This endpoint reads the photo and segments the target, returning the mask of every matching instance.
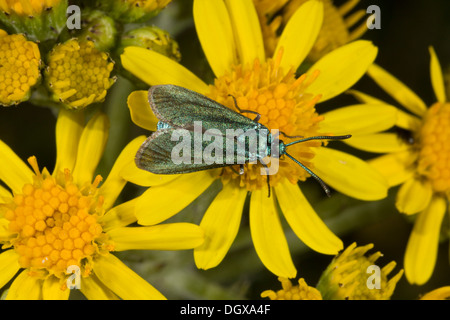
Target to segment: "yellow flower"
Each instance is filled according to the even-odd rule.
[[[362,247],[357,247],[354,242],[335,258],[323,273],[316,288],[321,292],[324,299],[329,300],[389,300],[395,289],[397,283],[403,275],[403,269],[389,280],[388,276],[397,264],[393,260],[381,269],[374,263],[382,254],[379,252],[372,254],[368,257],[364,256],[366,252],[373,248],[373,243]]]
[[[332,0],[322,0],[324,7],[324,13],[323,24],[316,41],[313,47],[309,53],[307,59],[313,62],[318,60],[327,53],[361,37],[367,29],[366,23],[362,23],[358,26],[356,25],[366,14],[365,10],[359,10],[347,16],[350,11],[359,3],[359,0],[350,0],[338,7],[333,4]],[[258,0],[253,0],[257,9],[265,41],[265,48],[268,55],[272,55],[279,40],[279,30],[284,27],[300,6],[308,0],[280,0],[276,1]]]
[[[439,288],[427,293],[420,298],[420,300],[450,300],[450,286],[447,286]]]
[[[4,0],[0,2],[0,9],[8,14],[14,13],[18,15],[25,16],[29,17],[39,15],[43,11],[47,10],[50,8],[54,7],[59,4],[62,0]]]
[[[308,286],[303,278],[298,279],[298,286],[292,286],[291,281],[285,278],[279,277],[278,279],[282,285],[282,289],[275,292],[271,290],[267,290],[261,293],[262,298],[268,297],[272,300],[322,300],[322,297],[320,293],[316,288]]]
[[[141,227],[126,227],[136,221],[134,210],[139,198],[112,207],[126,183],[120,176],[120,171],[133,161],[134,155],[145,137],[138,137],[126,146],[118,158],[104,183],[100,185],[103,177],[93,175],[105,148],[108,132],[108,118],[100,113],[94,115],[84,128],[84,113],[72,113],[62,110],[59,115],[56,127],[57,158],[53,175],[45,169],[40,170],[35,156],[28,159],[33,171],[29,169],[7,145],[0,141],[0,155],[2,162],[0,169],[0,179],[10,190],[0,185],[0,241],[3,251],[0,255],[0,289],[14,277],[5,299],[67,299],[71,291],[67,289],[68,267],[79,269],[81,291],[88,299],[164,299],[163,295],[114,256],[111,252],[135,249],[175,250],[192,248],[202,243],[204,234],[197,225],[178,223]]]
[[[198,35],[209,63],[216,76],[214,85],[208,85],[181,65],[155,52],[135,47],[127,47],[122,57],[123,67],[150,85],[171,84],[183,86],[206,95],[230,108],[234,108],[233,94],[241,108],[256,111],[261,114],[260,122],[270,129],[279,129],[291,135],[311,136],[324,133],[341,134],[352,133],[353,129],[375,132],[372,124],[380,120],[380,116],[364,108],[331,117],[332,121],[327,124],[327,116],[318,115],[314,104],[330,99],[351,87],[365,72],[376,56],[377,50],[371,43],[364,41],[352,43],[333,52],[319,61],[305,74],[296,79],[295,71],[309,52],[319,31],[323,13],[322,2],[312,1],[304,4],[292,18],[281,37],[278,48],[272,58],[265,58],[263,42],[256,12],[251,0],[194,0],[194,18]],[[202,269],[212,268],[220,263],[228,251],[237,234],[247,193],[251,190],[250,205],[250,229],[257,254],[266,267],[276,275],[287,278],[295,278],[296,272],[277,211],[277,201],[285,218],[298,237],[312,249],[325,254],[336,254],[342,247],[342,241],[329,230],[313,209],[297,185],[297,181],[304,181],[309,175],[296,164],[288,159],[280,161],[280,171],[270,177],[274,197],[267,197],[266,176],[259,175],[261,164],[245,165],[245,174],[239,175],[229,168],[178,175],[148,175],[147,181],[133,176],[141,172],[134,165],[125,176],[135,183],[152,187],[142,196],[153,200],[152,209],[144,215],[138,212],[138,222],[148,225],[157,223],[179,212],[205,191],[215,180],[221,179],[223,187],[206,212],[201,223],[206,235],[205,243],[194,251],[196,265]],[[381,199],[386,196],[387,186],[381,175],[363,161],[346,153],[322,147],[318,141],[291,146],[293,155],[314,171],[328,184],[337,190],[356,198],[367,200]],[[155,131],[157,120],[150,110],[146,91],[136,91],[130,95],[128,103],[133,121],[144,128]],[[339,122],[339,132],[327,130],[335,126]],[[366,111],[376,116],[365,119]],[[347,114],[357,119],[348,121]],[[388,121],[381,121],[384,127]]]
[[[4,106],[8,106],[19,103],[28,99],[31,93],[31,88],[37,84],[41,77],[40,71],[41,59],[39,49],[36,43],[26,40],[25,35],[17,34],[9,35],[4,31],[0,29],[0,104]]]
[[[396,125],[410,133],[406,141],[393,133],[381,134],[385,137],[389,137],[390,143],[374,135],[361,138],[361,141],[353,141],[355,147],[375,149],[382,153],[389,153],[373,160],[371,164],[387,178],[390,186],[401,185],[396,197],[396,207],[402,213],[409,215],[418,214],[407,246],[404,260],[406,277],[411,284],[425,284],[433,273],[437,255],[441,225],[450,199],[450,151],[448,142],[450,138],[449,120],[450,116],[450,104],[446,99],[442,73],[437,56],[432,48],[430,48],[431,60],[430,64],[431,80],[437,101],[429,107],[408,87],[379,66],[373,65],[368,71],[369,76],[402,106],[411,113],[398,110],[398,119]],[[388,104],[361,93],[355,92],[356,96],[367,102],[377,103],[381,106]]]
[[[107,90],[113,85],[116,79],[115,77],[109,77],[114,65],[107,53],[98,51],[92,41],[78,42],[75,38],[64,43],[59,44],[50,52],[48,60],[48,65],[45,71],[45,77],[47,85],[55,101],[61,102],[71,109],[81,109],[93,103],[102,102],[107,94]]]

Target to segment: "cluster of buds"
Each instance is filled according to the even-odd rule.
[[[125,47],[130,45],[143,47],[154,50],[178,61],[180,56],[177,43],[166,31],[151,26],[137,27],[125,25],[129,23],[144,22],[158,14],[171,0],[121,0],[89,2],[81,1],[76,5],[70,3],[66,0],[0,0],[0,21],[3,29],[0,29],[0,78],[0,105],[5,106],[15,105],[28,100],[34,104],[49,106],[63,106],[70,109],[82,109],[89,105],[102,102],[119,74],[137,80],[115,63]]]

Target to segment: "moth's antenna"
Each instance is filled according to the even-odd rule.
[[[315,136],[302,139],[292,142],[289,143],[285,145],[287,147],[295,144],[312,140],[341,140],[350,138],[353,135],[345,135],[341,136]]]
[[[324,190],[328,197],[330,197],[331,192],[327,185],[323,182],[324,181],[317,176],[317,175],[304,165],[289,154],[287,153],[284,154],[287,156],[300,166],[306,171],[314,178],[317,180]]]

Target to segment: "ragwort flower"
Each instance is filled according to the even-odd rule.
[[[388,277],[395,267],[397,262],[393,261],[381,268],[375,264],[377,259],[383,255],[379,252],[374,253],[367,257],[365,254],[374,247],[372,243],[359,248],[354,242],[342,252],[336,256],[327,268],[322,274],[316,287],[321,292],[323,299],[328,300],[388,300],[394,292],[396,285],[403,275],[403,270],[401,270],[395,275],[389,279]]]
[[[266,58],[260,27],[252,1],[194,0],[194,19],[201,44],[216,78],[213,85],[208,85],[182,66],[159,54],[142,48],[128,47],[122,56],[123,67],[150,85],[176,84],[204,94],[230,108],[234,108],[233,95],[241,108],[255,111],[261,114],[260,122],[270,129],[278,129],[289,135],[313,136],[332,131],[322,130],[327,118],[317,113],[315,107],[318,102],[328,100],[349,88],[362,76],[375,57],[377,49],[366,41],[356,42],[343,47],[322,59],[305,74],[296,79],[295,71],[309,52],[320,29],[323,13],[322,3],[315,1],[308,2],[299,9],[286,27],[273,57]],[[205,243],[193,252],[198,268],[207,269],[217,266],[227,253],[238,232],[245,200],[250,190],[250,229],[256,252],[266,267],[278,276],[293,278],[296,274],[277,211],[277,202],[289,224],[299,238],[312,249],[325,254],[336,254],[342,247],[342,241],[333,234],[318,216],[296,184],[310,176],[293,161],[281,159],[278,174],[270,176],[274,197],[267,197],[266,176],[260,175],[261,164],[246,164],[244,174],[240,175],[228,168],[178,175],[149,175],[146,181],[133,176],[142,171],[133,166],[125,176],[136,184],[153,185],[142,197],[153,199],[152,214],[138,214],[139,223],[152,225],[177,213],[200,195],[217,179],[221,179],[223,187],[204,215],[200,226],[205,230]],[[380,199],[386,196],[387,187],[381,176],[363,161],[346,153],[321,147],[321,143],[313,141],[292,146],[290,150],[297,159],[315,171],[323,180],[334,188],[353,197],[368,200]],[[144,128],[155,131],[157,120],[150,110],[146,91],[136,91],[129,96],[129,105],[133,121]],[[370,124],[361,119],[357,121],[340,123],[345,134],[352,133],[353,125],[371,129]],[[365,120],[369,122],[380,118],[376,116]]]
[[[389,141],[375,137],[361,137],[361,141],[353,141],[356,147],[375,149],[382,153],[390,153],[372,160],[371,164],[386,177],[390,186],[401,185],[396,197],[396,207],[402,213],[409,215],[417,214],[413,230],[408,241],[404,260],[406,277],[411,284],[424,284],[431,276],[436,262],[441,225],[445,214],[448,210],[448,202],[450,198],[450,148],[448,142],[450,138],[449,122],[450,118],[450,105],[446,97],[442,72],[439,62],[434,50],[430,48],[431,60],[430,64],[431,80],[437,101],[429,107],[408,87],[376,64],[369,68],[368,73],[375,81],[381,87],[395,99],[402,107],[406,108],[409,112],[398,110],[398,119],[396,125],[410,133],[406,141],[402,140],[394,133],[385,133],[385,137],[390,136]],[[386,105],[388,104],[356,91],[355,95],[364,101],[369,101]]]
[[[267,297],[271,300],[322,300],[321,293],[315,288],[307,285],[306,281],[302,277],[298,281],[298,286],[293,286],[290,280],[285,278],[279,277],[278,280],[282,283],[282,288],[276,292],[272,290],[267,290],[261,293],[261,297],[263,298]]]
[[[40,69],[42,61],[39,49],[36,43],[27,40],[23,34],[16,34],[8,35],[5,31],[0,29],[0,105],[7,106],[14,105],[26,100],[30,97],[32,88],[40,81],[41,77]]]
[[[115,202],[126,183],[120,176],[120,171],[132,161],[135,153],[145,137],[138,137],[126,146],[118,158],[104,183],[100,185],[101,175],[93,176],[103,152],[108,134],[108,118],[98,112],[84,128],[84,115],[62,110],[59,115],[56,128],[57,157],[54,171],[51,175],[46,168],[40,170],[35,156],[28,159],[33,171],[5,144],[0,141],[0,155],[2,162],[0,169],[0,179],[9,189],[0,185],[0,241],[3,251],[0,255],[0,289],[13,278],[5,299],[68,299],[70,291],[67,287],[68,267],[78,268],[81,281],[81,291],[88,299],[164,299],[163,295],[114,256],[111,252],[135,249],[175,250],[192,248],[202,243],[204,234],[197,225],[178,223],[146,227],[126,227],[136,221],[134,210],[139,198],[114,206]]]
[[[93,103],[102,102],[105,98],[108,90],[115,82],[116,78],[110,76],[114,66],[114,64],[107,54],[96,49],[93,41],[79,41],[76,39],[72,39],[54,47],[49,54],[48,61],[48,65],[45,70],[45,80],[54,100],[62,103],[70,109],[81,109]]]
[[[327,53],[361,37],[367,29],[366,23],[357,24],[366,14],[365,10],[359,10],[349,15],[350,11],[359,3],[359,0],[349,0],[338,7],[334,5],[332,0],[322,0],[324,7],[324,11],[323,24],[313,47],[308,54],[307,59],[313,62],[318,60]],[[264,38],[265,49],[268,55],[272,55],[276,47],[279,40],[280,29],[282,29],[300,6],[308,0],[280,0],[276,1],[268,0],[253,0],[256,6]]]

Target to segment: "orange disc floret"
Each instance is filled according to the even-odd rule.
[[[19,256],[19,263],[22,268],[30,268],[46,270],[49,274],[53,274],[59,277],[65,277],[65,271],[69,265],[77,265],[81,267],[88,261],[92,261],[91,257],[104,248],[103,242],[105,238],[102,227],[97,220],[98,198],[92,190],[92,186],[80,188],[73,184],[71,175],[65,175],[66,181],[60,183],[53,177],[47,174],[45,168],[43,172],[37,171],[33,184],[27,184],[22,187],[22,194],[15,195],[11,203],[7,205],[4,216],[9,222],[9,231],[18,234],[12,243]],[[32,156],[29,160],[36,172],[37,164],[36,159]],[[101,236],[101,247],[97,242]],[[94,188],[98,187],[98,182]]]

